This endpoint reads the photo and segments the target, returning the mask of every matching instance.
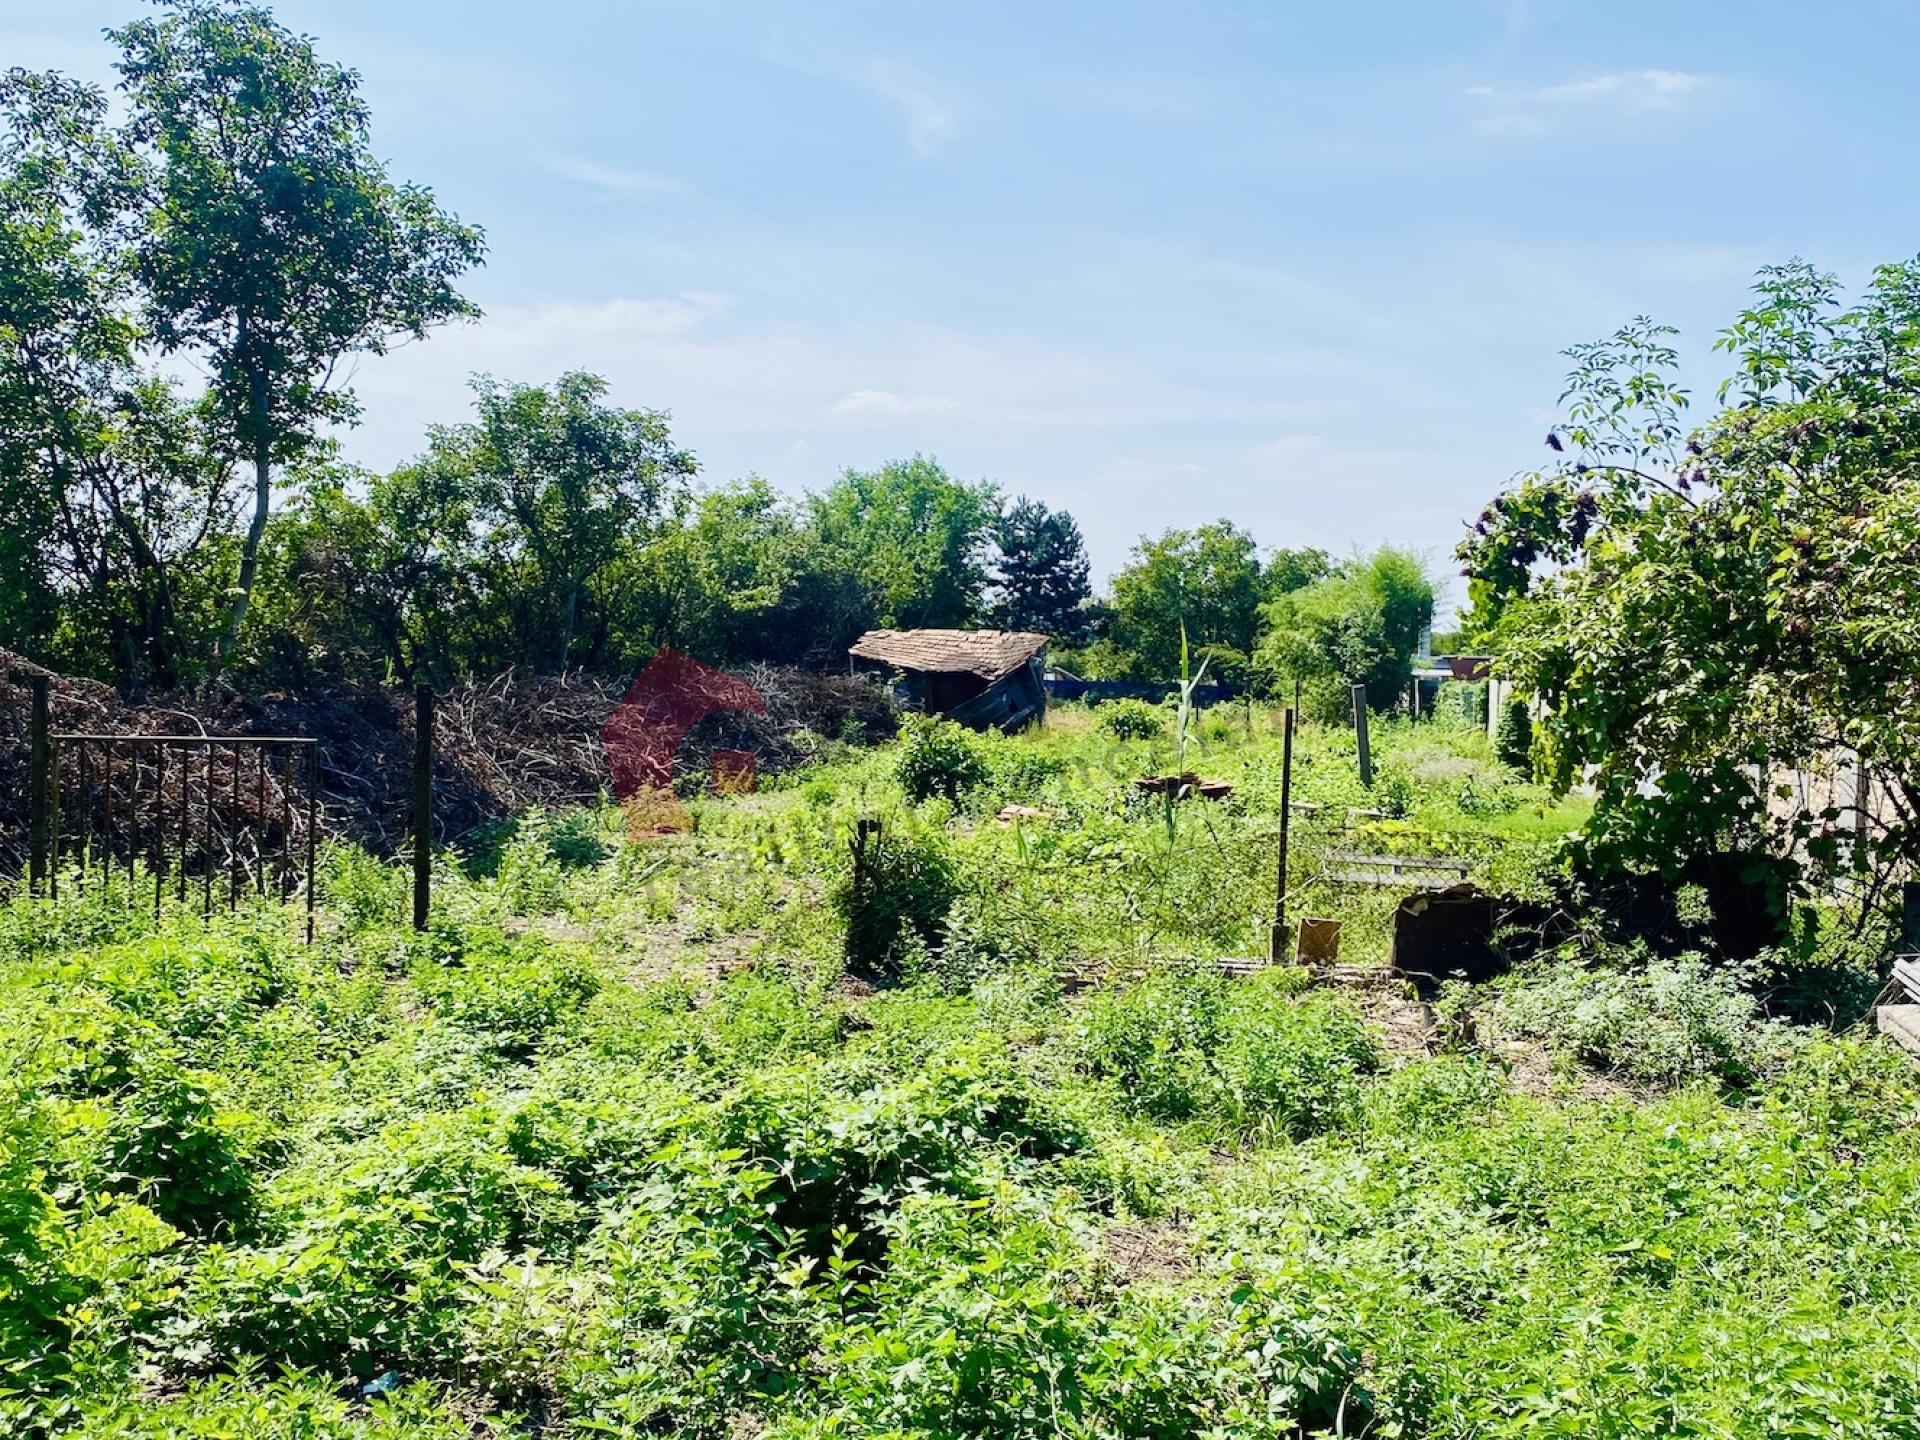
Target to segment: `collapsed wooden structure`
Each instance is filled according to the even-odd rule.
[[[866,631],[849,650],[850,662],[898,675],[897,692],[903,702],[974,728],[1020,729],[1045,713],[1044,656],[1049,637],[1035,632],[939,629],[879,630]]]

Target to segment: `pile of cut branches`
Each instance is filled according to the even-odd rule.
[[[0,649],[0,874],[18,874],[26,849],[31,674],[48,675],[51,721],[54,731],[125,735],[272,735],[312,737],[319,742],[322,831],[391,855],[408,837],[414,722],[413,695],[401,688],[345,687],[300,694],[246,695],[231,691],[164,696],[131,705],[100,682],[57,675]],[[552,808],[593,803],[610,792],[610,774],[599,734],[627,688],[622,682],[584,673],[533,677],[512,672],[440,690],[436,702],[434,792],[438,840],[457,841],[476,827],[533,806]],[[709,772],[714,749],[752,750],[764,775],[790,768],[814,753],[817,738],[870,741],[892,734],[896,721],[887,693],[862,678],[756,665],[742,674],[766,699],[766,716],[731,711],[702,721],[681,745],[674,767],[692,785]],[[214,818],[228,830],[268,821],[288,808],[277,777],[262,802],[243,786],[218,802],[232,809]],[[201,833],[200,816],[188,815],[188,833]],[[187,807],[204,803],[190,793]]]

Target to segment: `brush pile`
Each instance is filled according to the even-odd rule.
[[[134,705],[100,682],[58,675],[0,649],[0,874],[17,874],[25,862],[29,777],[30,675],[48,674],[52,730],[112,735],[308,736],[318,741],[322,832],[392,855],[407,838],[414,731],[414,696],[402,688],[349,687],[298,694],[245,695],[228,690],[156,697]],[[552,676],[504,675],[441,689],[436,698],[434,793],[438,840],[457,841],[476,827],[533,806],[552,808],[596,802],[610,793],[611,779],[600,735],[629,682],[577,672]],[[753,750],[761,775],[777,774],[811,758],[823,743],[868,742],[891,735],[897,721],[887,693],[862,678],[756,665],[739,673],[766,698],[766,716],[733,711],[708,717],[688,734],[675,758],[676,788],[697,791],[706,781],[715,749]],[[263,789],[250,779],[232,786],[216,763],[209,802],[200,800],[197,777],[182,805],[214,804],[221,813],[213,818],[187,814],[187,834],[235,833],[250,825],[269,827],[294,805],[279,772],[269,772]],[[123,809],[134,803],[117,790],[129,780],[93,775],[92,784],[110,787]]]

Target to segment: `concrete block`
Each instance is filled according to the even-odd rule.
[[[1920,1004],[1882,1005],[1876,1011],[1877,1027],[1880,1033],[1887,1036],[1916,1057],[1920,1057]]]

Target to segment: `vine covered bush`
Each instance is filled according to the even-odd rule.
[[[919,803],[938,797],[957,803],[964,793],[981,784],[988,776],[988,764],[979,739],[957,723],[933,717],[909,716],[904,722],[895,754],[895,776],[909,799]]]
[[[1098,709],[1095,725],[1102,733],[1118,740],[1150,740],[1160,738],[1166,731],[1167,717],[1163,708],[1135,698],[1122,698],[1103,705]]]

